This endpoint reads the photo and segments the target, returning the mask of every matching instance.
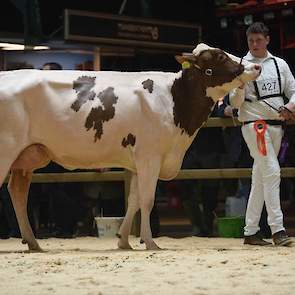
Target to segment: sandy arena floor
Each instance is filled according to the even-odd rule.
[[[47,252],[43,253],[25,253],[26,246],[21,244],[19,239],[0,240],[0,294],[34,295],[55,294],[123,295],[146,295],[153,294],[168,295],[173,294],[177,295],[186,294],[190,295],[225,294],[247,294],[251,295],[262,294],[268,295],[272,294],[279,295],[295,294],[295,237],[293,247],[285,248],[271,247],[265,248],[242,246],[242,239],[200,238],[189,238],[175,239],[164,237],[156,239],[157,243],[167,250],[157,251],[145,251],[137,238],[132,238],[131,243],[136,251],[122,251],[116,249],[116,239],[104,240],[92,237],[73,239],[55,239],[39,240],[41,245]]]

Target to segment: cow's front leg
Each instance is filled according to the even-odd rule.
[[[160,167],[160,159],[157,157],[150,159],[145,158],[147,157],[141,157],[146,160],[137,162],[138,181],[139,195],[139,204],[141,212],[141,226],[140,235],[142,240],[146,245],[146,250],[155,250],[160,249],[157,245],[152,238],[152,234],[150,224],[150,214],[154,204],[155,194],[156,187],[159,175]]]
[[[35,238],[29,222],[27,211],[27,203],[29,188],[31,181],[32,176],[32,172],[25,171],[23,170],[17,169],[11,171],[11,175],[9,181],[8,188],[12,201],[18,222],[23,240],[23,243],[27,243],[30,251],[36,251],[41,252],[42,250],[37,242]]]
[[[137,175],[133,173],[131,179],[130,186],[130,190],[128,200],[128,208],[125,217],[118,233],[119,238],[118,247],[121,249],[132,249],[132,248],[129,243],[129,237],[132,225],[132,222],[135,215],[139,208],[138,196],[138,192]]]

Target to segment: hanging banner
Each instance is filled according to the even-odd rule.
[[[92,43],[99,45],[108,44],[121,46],[171,49],[180,50],[192,50],[201,40],[201,26],[197,24],[191,24],[175,22],[169,22],[152,19],[121,16],[102,13],[98,13],[73,10],[65,10],[64,36],[65,40]]]

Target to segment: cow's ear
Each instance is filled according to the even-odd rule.
[[[178,63],[181,64],[185,61],[184,56],[176,55],[175,58]]]
[[[178,63],[183,64],[184,62],[193,63],[195,62],[195,57],[192,55],[188,56],[190,55],[185,55],[179,56],[181,55],[176,55],[175,58],[176,59]]]

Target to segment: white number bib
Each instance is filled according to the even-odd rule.
[[[280,91],[279,82],[277,78],[272,78],[270,79],[269,79],[257,81],[256,80],[258,88],[260,96],[261,97],[269,95],[280,95]]]

